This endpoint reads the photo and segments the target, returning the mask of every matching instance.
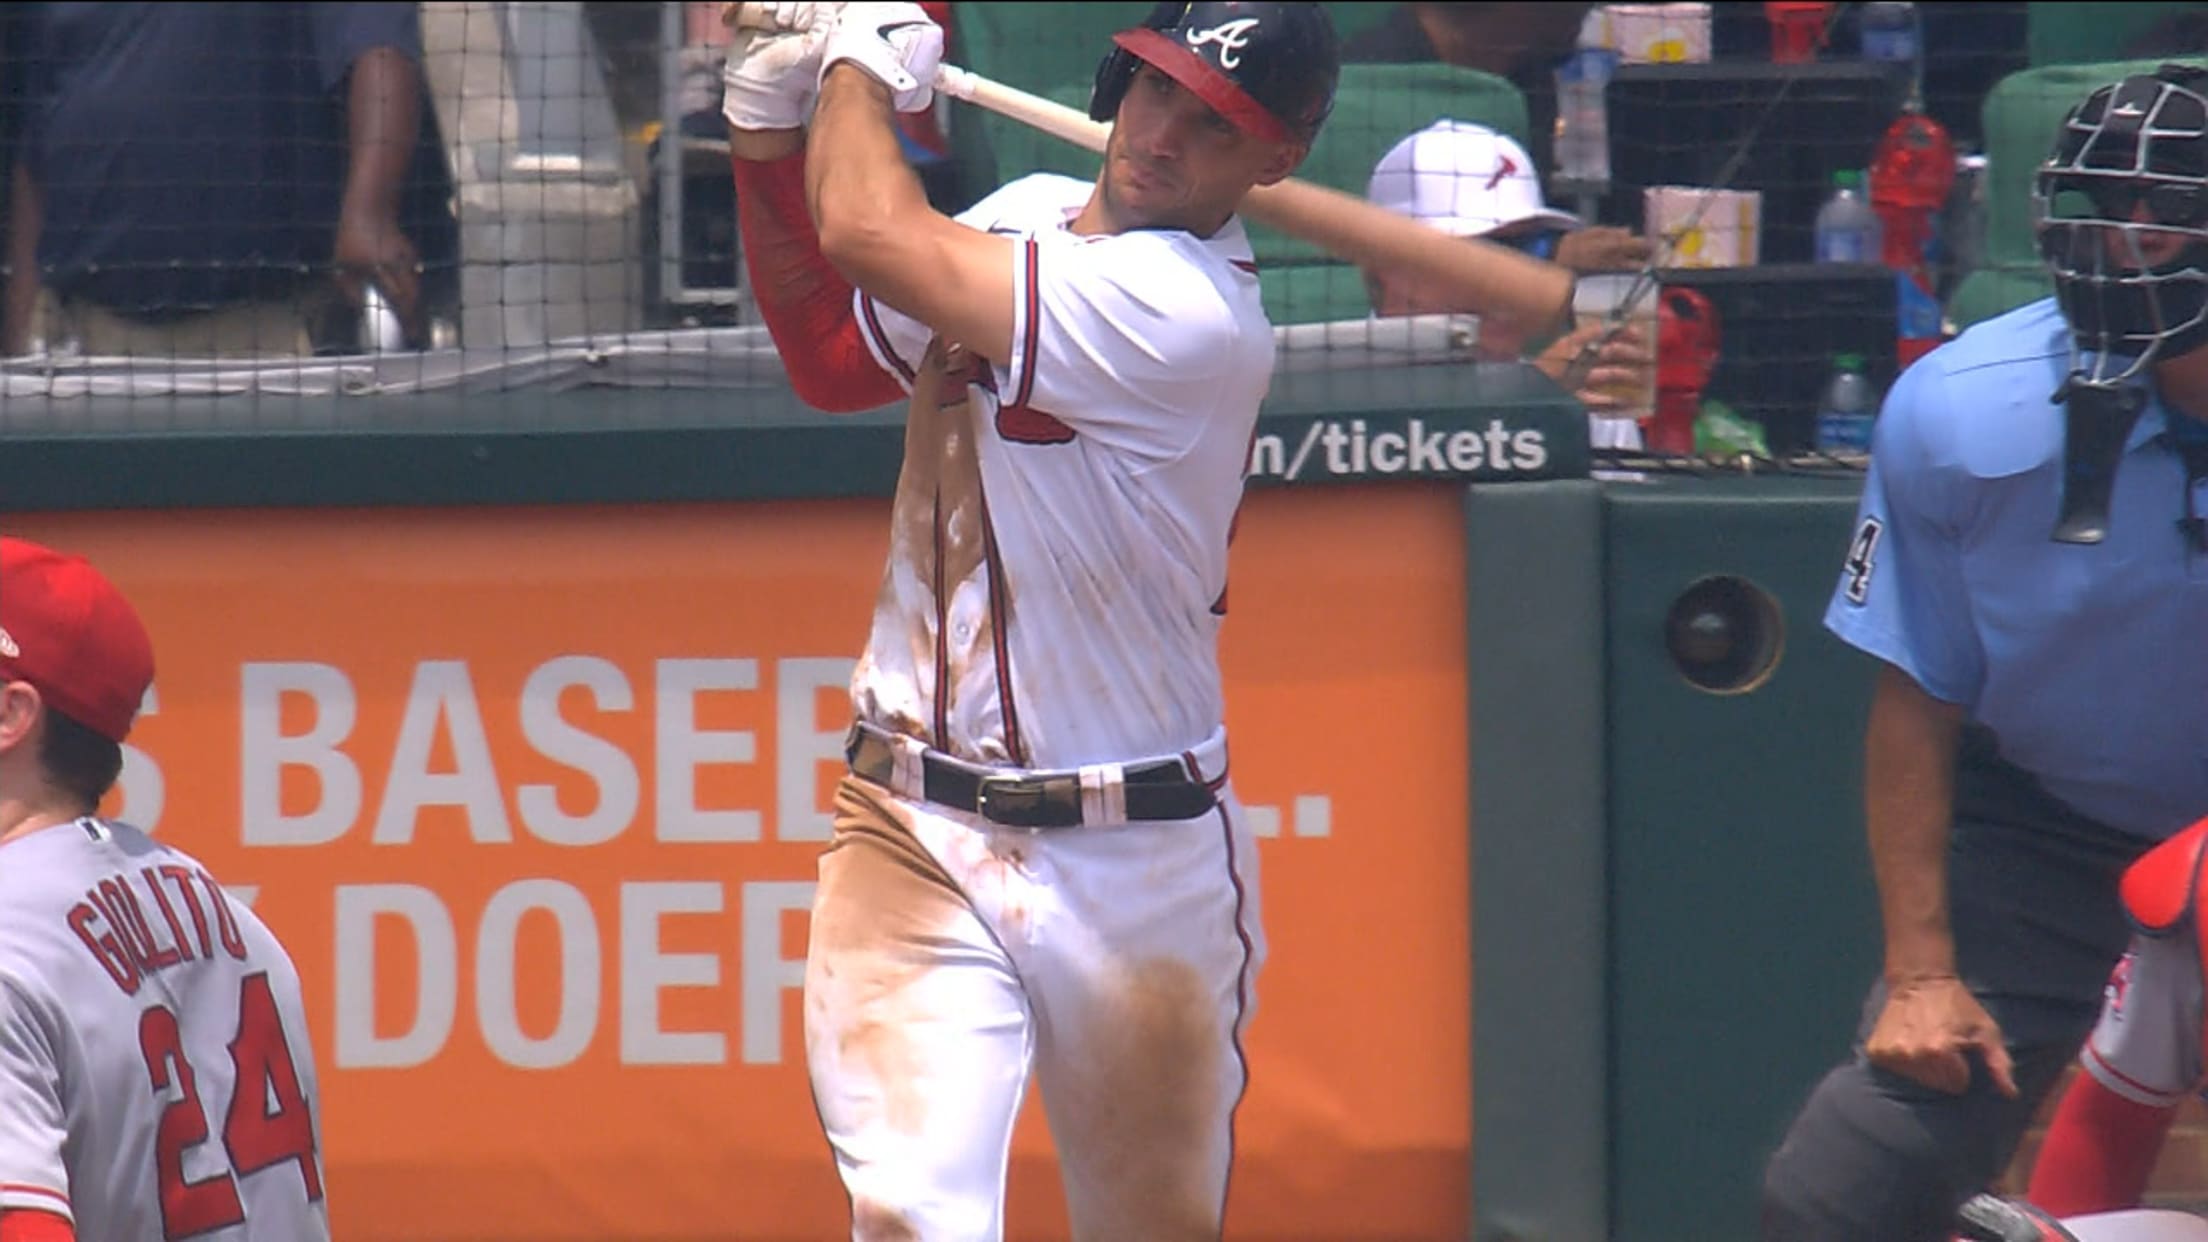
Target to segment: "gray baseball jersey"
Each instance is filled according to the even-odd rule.
[[[296,970],[272,932],[194,859],[125,824],[83,819],[29,833],[0,846],[0,1210],[36,1209],[67,1217],[87,1242],[250,1242],[327,1242],[316,1079]]]

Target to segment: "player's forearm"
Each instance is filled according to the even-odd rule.
[[[890,249],[885,243],[919,214],[931,210],[922,185],[907,163],[897,140],[888,89],[855,65],[839,64],[824,78],[808,142],[807,197],[820,236],[822,253],[860,288],[869,288],[870,262]]]
[[[740,247],[750,289],[796,393],[809,405],[824,412],[843,413],[875,409],[894,400],[901,390],[874,360],[861,337],[850,286],[823,257],[806,201],[804,158],[801,146],[775,159],[736,158],[732,163]],[[770,143],[752,149],[764,153],[774,149]]]
[[[397,49],[379,46],[364,53],[353,66],[348,93],[349,160],[343,207],[347,215],[365,214],[369,218],[395,220],[405,180],[420,131],[419,82],[413,61]]]
[[[1962,717],[1961,708],[1934,699],[1905,674],[1887,665],[1880,670],[1871,708],[1865,748],[1865,809],[1869,843],[1885,935],[1885,977],[1892,983],[1956,975],[1956,960],[1946,892],[1946,858],[1953,802],[1953,765]]]
[[[40,287],[37,253],[42,224],[42,193],[19,153],[12,175],[7,246],[8,273],[4,301],[0,301],[0,351],[10,355],[22,354],[29,348],[29,336]]]

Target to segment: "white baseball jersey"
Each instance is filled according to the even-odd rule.
[[[2136,936],[2111,976],[2100,1017],[2081,1058],[2084,1068],[2109,1090],[2141,1104],[2158,1107],[2176,1104],[2203,1085],[2203,979],[2196,936],[2190,920],[2167,937]]]
[[[0,1210],[37,1209],[69,1217],[85,1242],[246,1242],[325,1242],[329,1235],[324,1202],[316,1078],[296,971],[274,935],[195,860],[124,824],[85,819],[26,834],[0,847]]]
[[[1016,239],[1014,345],[1007,364],[976,360],[967,376],[949,378],[934,419],[916,402],[897,496],[890,557],[867,649],[853,677],[857,716],[973,760],[1038,769],[1172,755],[1219,736],[1224,709],[1215,649],[1227,591],[1227,548],[1258,411],[1272,374],[1275,348],[1247,238],[1238,220],[1207,239],[1174,229],[1079,237],[1067,229],[1093,189],[1091,183],[1042,173],[1012,182],[960,215],[961,222]],[[924,376],[931,329],[859,292],[856,312],[877,360],[911,389]]]

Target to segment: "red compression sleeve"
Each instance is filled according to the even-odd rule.
[[[853,289],[822,256],[806,199],[803,153],[772,161],[733,160],[740,242],[755,299],[797,394],[809,405],[830,413],[849,413],[873,409],[900,399],[904,392],[867,349],[853,305]]]
[[[2088,1073],[2079,1072],[2067,1090],[2046,1133],[2025,1198],[2060,1218],[2139,1206],[2177,1107],[2140,1104],[2115,1093]]]
[[[75,1235],[70,1222],[58,1215],[44,1211],[19,1209],[0,1212],[0,1242],[75,1242]]]

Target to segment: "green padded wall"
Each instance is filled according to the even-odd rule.
[[[1468,674],[1472,780],[1472,1235],[1476,1242],[1574,1242],[1608,1237],[1606,972],[1603,610],[1602,485],[1583,478],[1466,490]]]
[[[1879,929],[1860,816],[1859,745],[1872,664],[1824,632],[1820,621],[1849,535],[1860,479],[1675,480],[1607,489],[1605,523],[1608,758],[1612,1242],[1700,1242],[1753,1237],[1761,1164],[1816,1078],[1847,1051],[1862,995],[1878,965]],[[1663,640],[1667,610],[1692,583],[1711,574],[1746,577],[1779,603],[1785,644],[1769,681],[1748,693],[1715,695],[1690,685],[1674,667]]]

